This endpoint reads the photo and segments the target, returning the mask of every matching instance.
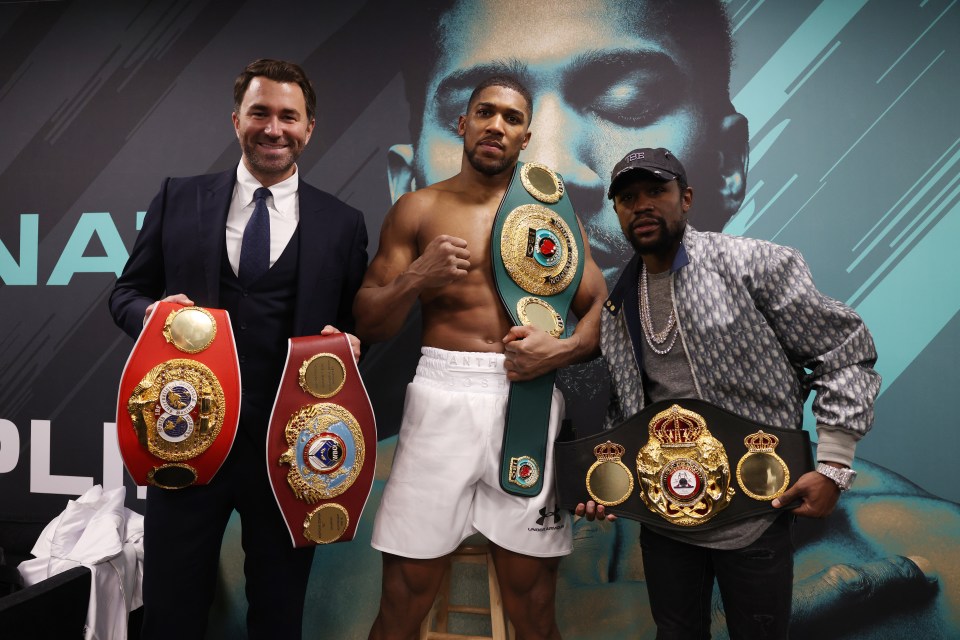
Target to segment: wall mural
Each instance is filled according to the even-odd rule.
[[[319,97],[317,130],[298,167],[306,179],[365,211],[373,254],[384,213],[399,194],[456,173],[461,149],[453,127],[477,78],[502,69],[522,76],[534,94],[533,138],[521,159],[544,162],[561,172],[609,283],[624,262],[625,248],[604,191],[613,163],[636,146],[668,146],[685,162],[695,194],[691,225],[771,240],[801,249],[821,290],[856,307],[875,335],[883,384],[873,429],[857,449],[858,484],[828,521],[798,522],[794,630],[801,636],[892,638],[908,633],[932,637],[960,636],[960,485],[951,481],[960,439],[951,400],[960,380],[960,279],[949,255],[960,233],[959,8],[956,0],[719,0],[715,2],[569,2],[291,3],[165,0],[155,2],[32,2],[0,4],[0,309],[0,522],[27,527],[44,525],[91,485],[127,486],[128,506],[143,511],[143,496],[125,475],[115,444],[114,412],[119,376],[132,343],[108,318],[106,299],[162,178],[229,169],[240,158],[229,120],[233,79],[249,60],[266,56],[298,61],[312,77]],[[634,523],[575,524],[576,551],[562,565],[558,607],[565,638],[652,636]],[[318,552],[305,623],[338,638],[363,637],[376,612],[380,557],[367,544],[386,465],[354,541]],[[402,337],[372,348],[361,365],[377,411],[383,460],[390,457],[404,391],[416,363],[417,318],[412,318]],[[215,637],[231,637],[243,624],[239,536],[232,525],[223,550],[224,581]],[[596,430],[605,391],[587,365],[566,373],[561,380],[581,435]]]

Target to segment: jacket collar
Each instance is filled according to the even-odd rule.
[[[625,267],[611,293],[604,304],[605,310],[613,315],[617,315],[623,306],[637,303],[637,288],[642,262],[640,255],[635,253],[631,260]],[[687,249],[687,244],[694,240],[694,234],[687,233],[687,231],[695,231],[688,225],[670,269],[671,274],[675,273],[690,263],[689,255]]]

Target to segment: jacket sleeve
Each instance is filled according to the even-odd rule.
[[[776,248],[768,256],[765,267],[769,271],[757,282],[762,283],[756,291],[758,309],[764,314],[793,366],[805,391],[814,391],[813,411],[820,436],[819,459],[851,463],[854,444],[872,427],[874,402],[882,380],[873,367],[878,357],[872,337],[860,316],[850,307],[821,293],[815,286],[809,269],[799,252],[790,248],[771,245]],[[828,441],[838,449],[832,452],[824,452],[824,441]]]
[[[162,234],[164,214],[170,179],[166,178],[163,182],[160,191],[151,202],[129,258],[109,298],[109,309],[114,321],[122,330],[135,339],[139,336],[142,328],[145,310],[153,302],[163,297],[165,291],[164,262],[162,247]]]
[[[368,237],[363,215],[358,212],[351,240],[346,272],[338,308],[337,328],[345,332],[353,333],[356,325],[352,311],[354,299],[359,289],[367,269],[368,257],[367,251]]]

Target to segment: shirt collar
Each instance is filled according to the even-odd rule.
[[[273,208],[279,211],[281,215],[295,215],[295,211],[288,205],[293,202],[299,186],[299,175],[296,165],[294,165],[294,173],[288,178],[269,187],[273,200]],[[244,207],[252,204],[255,190],[263,186],[250,172],[241,159],[237,169],[237,199]]]

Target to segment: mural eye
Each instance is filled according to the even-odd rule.
[[[686,81],[684,76],[670,59],[658,54],[638,54],[610,55],[579,70],[566,89],[568,96],[580,96],[578,108],[585,113],[591,113],[618,126],[629,127],[648,126],[678,108],[685,94]]]
[[[600,117],[620,126],[633,127],[648,126],[677,107],[679,100],[677,93],[666,79],[655,74],[644,71],[630,71],[594,88],[592,101],[587,107]]]

